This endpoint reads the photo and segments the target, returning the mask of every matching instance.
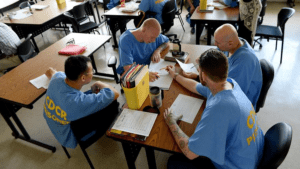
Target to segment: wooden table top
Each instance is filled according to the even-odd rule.
[[[112,134],[108,131],[106,132],[107,136],[120,140],[124,140],[128,141],[147,146],[150,146],[156,149],[172,152],[181,152],[180,148],[179,148],[174,139],[167,125],[164,120],[163,114],[165,109],[170,107],[176,99],[179,94],[182,94],[198,98],[205,100],[205,98],[199,95],[193,93],[189,91],[182,86],[177,82],[173,80],[169,90],[164,92],[164,97],[162,107],[159,108],[160,114],[158,115],[150,134],[146,141],[141,141],[128,137],[124,137]],[[182,51],[188,52],[190,56],[189,63],[195,63],[196,58],[197,58],[205,51],[211,48],[216,48],[216,47],[200,45],[196,45],[182,44]],[[189,136],[193,134],[196,127],[201,118],[202,113],[205,107],[205,101],[204,101],[193,123],[191,124],[181,121],[179,123],[180,128]],[[139,110],[143,110],[144,107],[150,105],[150,101],[149,96],[145,101],[142,106]]]
[[[118,9],[121,8],[119,5],[111,9],[105,13],[102,15],[104,15],[111,18],[114,17],[133,17],[131,18],[138,17],[139,15],[139,10],[136,11],[131,13],[129,12],[122,12]]]
[[[43,88],[37,89],[28,81],[40,76],[45,73],[48,68],[51,67],[55,68],[58,71],[64,71],[64,63],[68,56],[58,54],[58,51],[65,47],[67,42],[72,38],[74,38],[76,44],[85,44],[87,47],[86,51],[81,55],[83,55],[88,57],[101,47],[103,44],[111,38],[111,36],[105,35],[82,34],[76,33],[72,33],[63,38],[41,52],[33,58],[28,60],[15,68],[1,77],[0,78],[0,100],[8,101],[12,102],[21,106],[27,107],[32,104],[47,91]]]
[[[56,2],[56,0],[43,0],[45,1],[40,1],[36,4],[39,5],[50,5],[46,9],[40,10],[31,9],[33,10],[33,15],[23,19],[16,19],[10,20],[7,18],[6,18],[0,21],[7,24],[24,24],[37,25],[41,25],[50,20],[60,15],[65,12],[70,10],[75,6],[81,3],[78,2],[69,0],[66,0],[66,4],[65,7],[60,7]]]
[[[223,22],[230,21],[238,21],[239,17],[239,8],[237,7],[233,8],[225,8],[221,10],[215,9],[214,10],[212,13],[206,12],[208,13],[202,12],[194,12],[192,16],[191,15],[191,20],[198,21],[214,22],[219,21],[225,21]]]

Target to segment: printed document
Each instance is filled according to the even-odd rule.
[[[197,68],[196,67],[193,63],[189,63],[187,64],[183,63],[180,61],[176,59],[177,62],[180,66],[182,70],[188,73],[192,73],[191,72],[198,74]]]
[[[173,79],[165,69],[168,65],[176,66],[174,65],[177,63],[173,62],[166,61],[163,59],[159,59],[161,60],[157,63],[154,63],[151,61],[149,69],[150,72],[158,72],[158,75],[161,77],[157,79],[157,80],[153,82],[149,82],[149,86],[156,86],[164,90],[169,90],[171,84]]]
[[[178,116],[182,114],[183,116],[181,120],[186,122],[192,124],[203,102],[203,100],[196,98],[188,96],[181,94],[180,93],[170,108],[175,115]]]
[[[120,115],[113,126],[112,129],[119,130],[127,132],[144,136],[148,137],[151,131],[155,121],[157,117],[157,114],[153,113],[146,112],[128,109],[123,109],[122,113]]]
[[[34,79],[30,80],[30,84],[31,83],[38,89],[42,87],[46,89],[48,89],[48,88],[50,81],[46,75],[44,74]]]

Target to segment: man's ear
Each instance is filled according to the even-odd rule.
[[[85,74],[83,72],[80,76],[80,78],[81,82],[85,82],[86,78]]]
[[[228,42],[228,46],[231,48],[232,48],[234,44],[233,45],[233,41],[229,40]]]

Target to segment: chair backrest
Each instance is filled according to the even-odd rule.
[[[30,40],[32,36],[32,34],[29,34],[25,40],[19,45],[18,45],[17,49],[17,53],[19,58],[21,61],[22,62],[24,62],[29,59],[37,55],[37,53],[36,53],[34,48]]]
[[[31,6],[32,5],[36,4],[32,1],[26,1],[24,2],[23,2],[19,4],[19,8],[22,9],[28,7],[28,2]]]
[[[264,147],[263,156],[260,163],[258,168],[261,169],[271,169],[269,168],[275,169],[279,167],[284,160],[289,150],[291,144],[292,136],[292,127],[286,123],[282,122],[281,122],[272,126],[266,133],[264,137]]]
[[[260,62],[260,66],[261,66],[263,82],[262,87],[260,93],[260,95],[257,102],[256,109],[256,113],[258,112],[260,108],[264,106],[265,100],[269,89],[273,81],[274,77],[274,68],[272,64],[266,60],[265,59],[261,59]]]
[[[175,11],[176,13],[175,6],[175,0],[168,0],[170,1],[166,2],[162,10],[162,19],[164,23],[162,25],[163,32],[166,31],[167,31],[174,25]]]
[[[282,33],[283,35],[284,33],[285,25],[288,19],[294,15],[295,11],[295,9],[286,7],[283,7],[280,11],[278,15],[277,26],[280,26]]]
[[[73,7],[72,12],[71,12],[75,20],[79,20],[86,17],[87,16],[86,11],[86,4],[90,2],[87,2],[89,1],[85,2]]]
[[[261,0],[262,7],[258,20],[258,25],[261,25],[262,24],[266,9],[267,5],[267,0]]]

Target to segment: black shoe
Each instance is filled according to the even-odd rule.
[[[194,34],[195,33],[195,29],[196,28],[192,27],[191,32],[191,34]]]

